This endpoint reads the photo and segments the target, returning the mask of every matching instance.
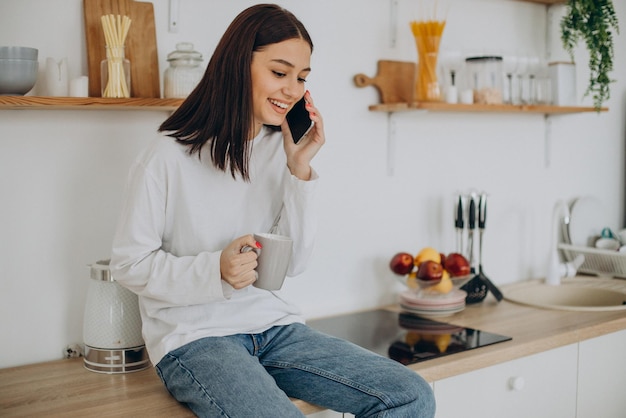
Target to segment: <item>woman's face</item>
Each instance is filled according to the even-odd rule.
[[[294,104],[302,98],[305,92],[305,81],[310,71],[311,48],[307,42],[301,39],[291,39],[277,43],[268,45],[262,49],[253,53],[251,68],[254,126],[256,136],[264,124],[278,126],[282,124],[288,111],[292,108]]]

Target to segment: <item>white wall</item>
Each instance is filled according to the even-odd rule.
[[[614,82],[608,112],[549,117],[529,114],[397,113],[392,116],[397,128],[394,176],[387,175],[387,114],[367,111],[379,99],[373,87],[357,89],[351,80],[357,72],[375,76],[377,59],[416,60],[416,52],[407,21],[421,16],[415,2],[400,0],[396,47],[390,47],[389,0],[312,1],[285,0],[280,3],[294,12],[307,26],[316,45],[308,85],[325,119],[327,144],[314,162],[321,176],[321,225],[316,253],[309,271],[286,284],[285,294],[300,304],[308,318],[393,303],[399,288],[388,271],[388,260],[397,251],[417,252],[422,246],[434,246],[445,252],[453,250],[452,204],[454,194],[472,187],[488,191],[490,196],[483,265],[497,285],[543,275],[546,262],[552,207],[556,199],[592,194],[603,200],[610,210],[609,225],[620,228],[623,220],[626,33],[616,37]],[[82,341],[82,317],[89,273],[87,264],[107,257],[128,165],[137,152],[151,140],[157,127],[168,113],[140,111],[1,110],[0,115],[0,331],[0,368],[60,358],[65,344]],[[447,6],[447,21],[442,48],[487,52],[524,51],[545,54],[546,6],[509,0],[447,0],[438,4]],[[0,44],[38,47],[42,66],[46,57],[69,57],[71,78],[87,72],[81,0],[0,0]],[[206,60],[231,19],[252,1],[180,0],[180,32],[173,35],[167,31],[168,0],[154,0],[161,72],[166,68],[165,56],[181,41],[193,41]],[[578,92],[584,92],[588,75],[585,50],[578,51]],[[618,0],[614,3],[621,23],[626,22],[626,3]],[[548,122],[551,141],[545,141]],[[580,104],[591,105],[589,97]]]

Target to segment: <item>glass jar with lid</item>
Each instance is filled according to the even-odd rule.
[[[164,78],[164,94],[165,98],[186,98],[196,86],[204,74],[204,69],[202,65],[202,55],[198,52],[193,50],[193,44],[188,42],[181,42],[176,45],[176,50],[168,54],[167,60],[170,65],[165,71]]]
[[[476,56],[466,58],[466,70],[469,78],[468,83],[473,90],[473,95],[474,103],[481,104],[500,104],[503,102],[502,97],[503,76],[502,69],[502,56]]]

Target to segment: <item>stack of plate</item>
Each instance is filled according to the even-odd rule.
[[[582,247],[594,247],[596,239],[600,236],[602,229],[610,224],[606,209],[600,200],[591,196],[585,196],[574,199],[569,205],[570,213],[568,221],[564,225],[564,243]]]
[[[432,295],[425,293],[407,290],[399,294],[399,302],[402,309],[408,312],[427,317],[445,317],[461,311],[465,309],[465,300],[468,294],[464,291],[459,289],[453,289],[450,293],[442,295]]]

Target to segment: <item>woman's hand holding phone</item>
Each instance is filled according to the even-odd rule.
[[[281,126],[284,139],[284,146],[287,157],[287,164],[292,174],[302,180],[309,180],[311,173],[310,163],[319,150],[325,144],[325,135],[323,125],[323,120],[318,110],[315,106],[309,91],[307,90],[303,98],[305,101],[305,108],[313,125],[308,132],[295,144],[288,122],[289,117],[284,120]]]
[[[305,135],[307,135],[314,125],[314,123],[311,118],[307,109],[307,102],[303,96],[290,110],[287,114],[286,118],[292,138],[293,142],[297,144]]]

